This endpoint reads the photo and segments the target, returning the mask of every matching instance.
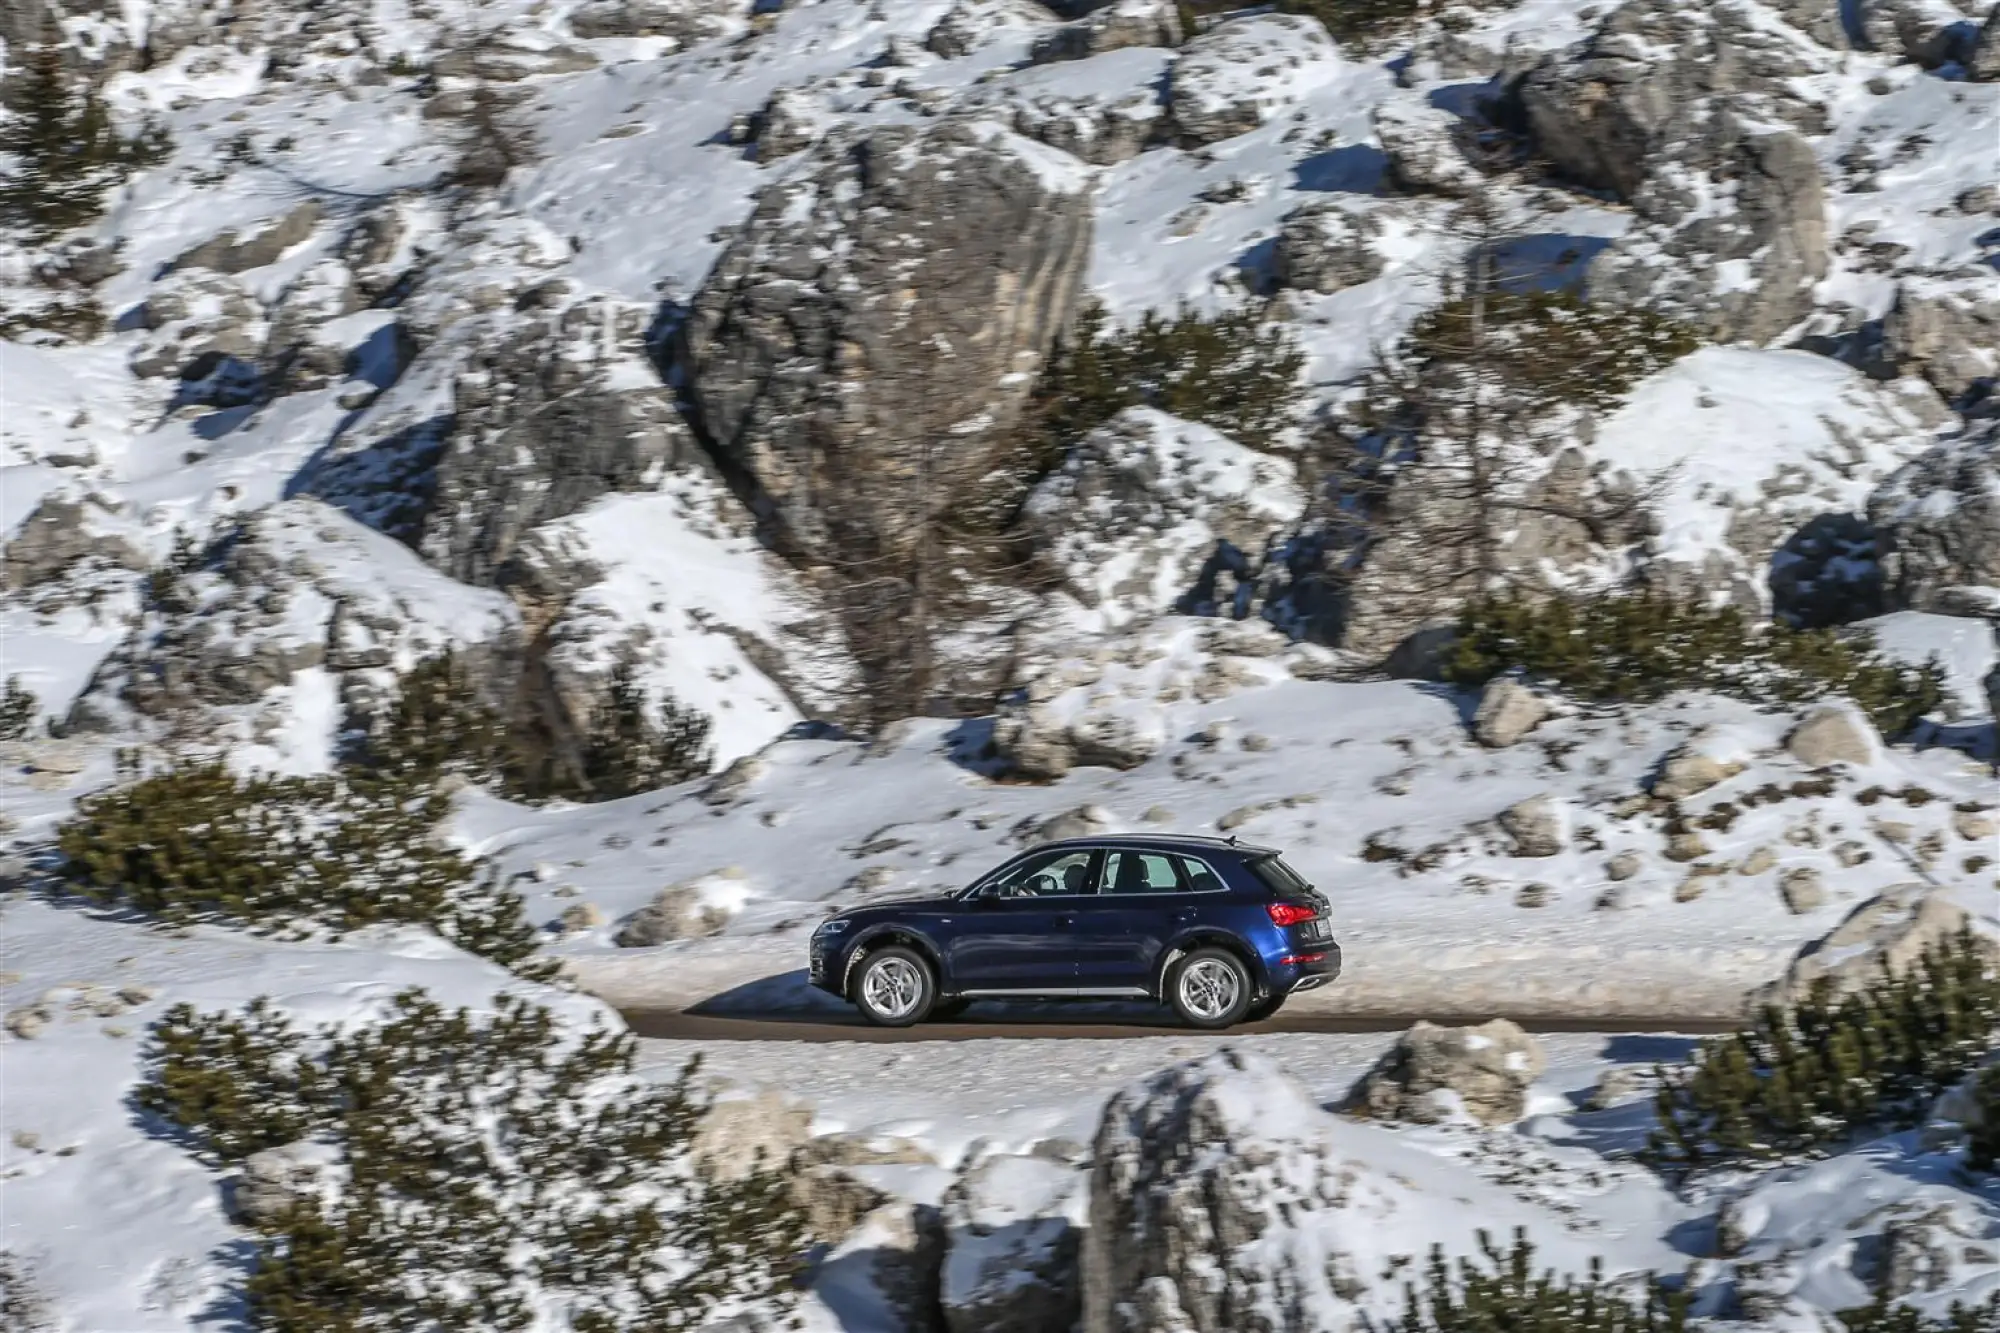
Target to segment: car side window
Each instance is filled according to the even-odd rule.
[[[1195,858],[1176,856],[1175,860],[1181,872],[1183,890],[1192,893],[1208,893],[1224,891],[1224,883],[1208,864]]]
[[[1090,866],[1094,851],[1055,852],[1032,858],[1005,873],[983,892],[1002,898],[1045,897],[1079,895],[1091,892]]]
[[[1108,854],[1101,892],[1110,895],[1174,893],[1181,887],[1180,876],[1175,865],[1178,858],[1163,854],[1126,851],[1116,851]]]

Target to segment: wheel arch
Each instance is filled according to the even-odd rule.
[[[850,996],[857,969],[867,956],[884,947],[899,945],[910,948],[921,956],[932,970],[933,989],[940,997],[947,993],[947,978],[941,951],[929,938],[905,925],[884,924],[863,932],[850,948],[841,981],[841,994]]]
[[[1254,996],[1261,997],[1269,994],[1270,986],[1268,973],[1260,956],[1246,941],[1228,930],[1216,927],[1199,927],[1177,937],[1163,953],[1152,978],[1152,989],[1155,1000],[1165,1001],[1167,994],[1167,977],[1179,959],[1196,950],[1205,947],[1217,947],[1227,950],[1243,964],[1251,982]]]

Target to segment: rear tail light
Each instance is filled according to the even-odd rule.
[[[1299,965],[1316,963],[1321,961],[1327,956],[1323,953],[1317,953],[1285,956],[1280,959],[1280,965]]]
[[[1313,919],[1317,914],[1315,907],[1291,903],[1272,903],[1267,905],[1267,911],[1273,923],[1281,927],[1288,927]]]

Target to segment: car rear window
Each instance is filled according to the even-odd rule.
[[[1280,894],[1298,894],[1312,892],[1312,886],[1280,857],[1275,855],[1256,859],[1250,862],[1251,869],[1269,887]]]

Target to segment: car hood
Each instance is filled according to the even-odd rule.
[[[834,913],[834,915],[862,923],[867,923],[888,917],[916,914],[935,914],[948,912],[960,906],[954,896],[917,897],[874,903]]]

